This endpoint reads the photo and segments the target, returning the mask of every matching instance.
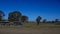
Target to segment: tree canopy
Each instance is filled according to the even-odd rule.
[[[13,11],[15,12],[10,12],[9,15],[8,20],[11,21],[19,21],[19,17],[20,19],[22,15],[19,11]]]
[[[5,16],[4,12],[1,10],[0,11],[0,21],[2,21],[4,15]]]
[[[22,16],[21,19],[22,22],[27,22],[28,21],[28,17],[26,16]]]

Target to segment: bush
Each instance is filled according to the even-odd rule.
[[[60,23],[56,23],[56,25],[60,25]]]

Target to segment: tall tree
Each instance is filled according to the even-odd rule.
[[[42,19],[39,15],[36,20],[37,24],[38,26],[40,22],[41,18]]]
[[[26,16],[22,16],[21,19],[22,22],[27,22],[28,21],[28,17]]]
[[[4,12],[0,10],[0,21],[2,21],[3,17],[4,16],[5,16]]]
[[[8,21],[13,21],[13,16],[12,12],[10,12],[8,17]]]
[[[18,11],[16,11],[9,13],[9,15],[8,20],[11,21],[19,21],[20,17],[21,19],[22,14]]]

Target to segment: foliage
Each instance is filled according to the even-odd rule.
[[[46,23],[46,19],[45,20],[44,18],[43,23]]]
[[[55,19],[56,24],[59,20],[60,19]]]
[[[38,22],[40,22],[41,18],[42,19],[39,15],[36,20]]]
[[[22,22],[27,22],[28,21],[28,17],[26,16],[22,16],[21,19]]]
[[[56,25],[60,25],[60,22],[57,22]]]
[[[8,20],[11,21],[19,21],[22,15],[19,11],[15,11],[10,13],[9,14]]]
[[[0,10],[0,21],[2,21],[3,16],[5,16],[4,12]]]
[[[39,15],[36,20],[37,24],[38,26],[40,22],[41,18],[42,19]]]

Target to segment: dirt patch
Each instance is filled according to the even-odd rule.
[[[32,28],[0,28],[0,34],[60,34],[60,28],[42,28],[38,29]]]

